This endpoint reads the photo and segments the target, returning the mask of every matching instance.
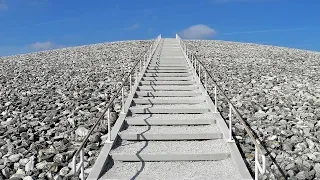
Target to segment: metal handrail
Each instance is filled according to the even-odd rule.
[[[73,164],[73,172],[74,176],[78,175],[79,173],[79,169],[77,169],[76,165],[76,160],[79,155],[80,155],[80,159],[79,166],[81,169],[80,179],[84,180],[84,155],[83,149],[87,142],[91,134],[92,134],[96,127],[104,117],[106,112],[108,112],[108,136],[107,143],[111,143],[111,133],[110,116],[109,118],[110,112],[110,107],[121,91],[122,93],[122,109],[123,113],[125,112],[124,105],[124,84],[129,78],[130,80],[130,94],[131,92],[132,75],[136,70],[136,79],[138,76],[138,70],[137,65],[140,64],[140,73],[142,70],[141,61],[143,57],[144,64],[147,59],[150,58],[161,38],[160,34],[154,41],[154,43],[150,46],[145,54],[140,56],[129,73],[124,79],[121,83],[121,87],[118,90],[116,94],[112,97],[107,106],[100,117],[95,121],[95,123],[85,138],[82,142],[80,146],[75,153],[72,160]]]
[[[189,52],[191,61],[194,66],[195,70],[195,73],[197,73],[197,65],[198,63],[198,68],[199,82],[202,82],[200,81],[201,75],[201,66],[202,66],[205,72],[205,88],[207,92],[207,75],[211,78],[214,84],[215,88],[215,111],[217,114],[217,108],[218,104],[217,99],[217,90],[221,92],[222,95],[226,100],[229,105],[229,140],[227,141],[232,141],[232,124],[231,120],[232,116],[232,112],[234,112],[237,117],[240,121],[249,135],[255,146],[255,179],[257,180],[258,178],[258,169],[262,175],[263,174],[264,174],[266,169],[265,166],[265,155],[267,154],[264,149],[261,148],[261,146],[260,141],[255,138],[251,129],[246,125],[246,121],[244,120],[239,112],[232,103],[226,95],[218,85],[216,81],[215,81],[210,73],[203,64],[197,57],[194,53],[190,53]],[[188,53],[188,50],[186,45],[181,39],[178,35],[176,35],[176,39],[177,39],[184,52],[189,59]],[[262,168],[260,165],[258,159],[260,154],[262,158]]]

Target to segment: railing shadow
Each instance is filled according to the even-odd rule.
[[[148,127],[148,129],[143,132],[139,134],[139,138],[140,137],[144,140],[145,144],[144,145],[136,154],[136,155],[139,159],[141,163],[142,163],[140,168],[135,175],[131,178],[132,180],[135,179],[141,174],[145,167],[145,162],[140,155],[141,152],[148,146],[149,142],[145,136],[143,135],[147,132],[151,130],[151,126],[148,122],[147,119],[151,118],[152,116],[152,112],[151,114],[150,110],[146,109],[148,112],[149,110],[150,116],[148,118],[144,119],[144,120]],[[153,106],[153,105],[151,101],[149,99],[149,101],[151,105],[152,108]]]

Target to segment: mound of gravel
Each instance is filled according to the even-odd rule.
[[[219,41],[195,40],[185,41],[189,49],[196,53],[211,73],[220,86],[242,115],[246,119],[253,130],[264,144],[269,153],[267,159],[267,172],[262,179],[283,179],[287,176],[290,179],[309,179],[320,178],[320,62],[320,53],[301,50],[251,44]],[[254,172],[254,146],[244,129],[239,122],[234,122],[234,130],[247,159]],[[227,118],[228,107],[225,102],[219,101],[219,105],[223,115]],[[210,94],[214,93],[211,86]]]
[[[65,176],[71,171],[70,161],[75,151],[92,126],[94,121],[100,116],[109,100],[115,93],[118,86],[117,82],[122,81],[123,76],[128,72],[140,55],[148,49],[153,41],[124,41],[91,45],[20,55],[5,57],[0,57],[0,179],[7,179],[16,177],[18,179],[51,179]],[[91,136],[85,150],[86,167],[90,167],[93,163],[107,131],[106,125],[102,125]],[[121,107],[121,102],[118,98],[111,112],[112,121],[116,120],[117,114]]]

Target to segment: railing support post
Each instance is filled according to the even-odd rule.
[[[136,67],[135,74],[135,83],[139,82],[138,81],[138,69]]]
[[[112,142],[111,139],[111,131],[110,116],[110,108],[108,108],[107,113],[107,121],[108,125],[107,123],[108,127],[107,125],[108,129],[108,132],[107,143],[111,143]]]
[[[197,75],[197,59],[195,62],[195,72]]]
[[[132,92],[132,84],[131,86],[132,80],[132,74],[130,74],[129,79],[129,94],[133,93]]]
[[[217,87],[216,85],[214,90],[215,94],[214,96],[215,102],[215,113],[217,113],[218,102],[217,101]]]
[[[260,166],[259,159],[259,150],[256,144],[255,146],[255,180],[258,180],[259,178],[259,171],[262,174],[264,174],[266,170],[266,160],[265,155],[261,155],[262,159],[262,167]],[[259,141],[258,144],[260,144]]]
[[[125,113],[124,98],[124,87],[122,87],[122,113]]]
[[[204,74],[205,72],[204,76],[205,74],[205,86],[206,94],[208,92],[207,87],[207,74],[205,70]]]
[[[77,155],[74,155],[72,162],[72,168],[73,174],[76,178],[77,174],[76,165],[76,161]]]
[[[257,163],[259,155],[258,157],[258,151],[256,145],[255,147],[255,180],[258,180],[259,178],[259,172]]]
[[[83,151],[85,150],[81,149],[80,154],[80,163],[81,161],[80,165],[81,167],[80,178],[82,180],[84,180],[84,152]]]
[[[199,83],[201,83],[201,65],[199,63],[198,77],[199,75]]]
[[[229,105],[229,138],[228,142],[233,142],[232,133],[232,106],[230,102]]]

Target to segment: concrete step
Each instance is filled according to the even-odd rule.
[[[191,68],[189,67],[147,67],[148,70],[191,70]]]
[[[178,56],[183,57],[183,53],[180,51],[163,51],[161,54],[162,58],[164,56]]]
[[[188,66],[188,65],[187,61],[153,61],[152,63],[151,61],[149,65],[168,65],[168,66],[172,65],[181,66],[181,65]]]
[[[178,56],[173,56],[169,57],[171,56],[165,57],[161,56],[160,58],[152,60],[151,63],[156,62],[166,62],[170,63],[175,62],[187,62],[184,57]]]
[[[141,105],[133,106],[129,108],[129,113],[136,114],[183,114],[202,113],[206,113],[212,111],[204,104],[200,104],[188,105],[184,104],[166,105],[154,105],[150,104],[152,105]]]
[[[172,73],[168,72],[170,73],[145,73],[144,76],[147,77],[178,77],[185,76],[183,77],[187,76],[191,76],[194,75],[190,72],[186,73]]]
[[[168,58],[160,57],[160,59],[155,59],[150,62],[151,63],[157,63],[155,62],[160,63],[187,63],[187,61],[183,58],[172,57],[171,59],[170,57]]]
[[[189,76],[187,77],[144,77],[140,80],[147,81],[190,81],[194,79],[193,76]]]
[[[171,59],[175,59],[179,60],[177,59],[181,60],[185,60],[184,56],[182,55],[183,56],[179,55],[174,55],[176,56],[170,55],[164,55],[162,54],[159,60]]]
[[[166,63],[170,64],[174,63],[175,64],[185,63],[189,62],[187,61],[183,58],[180,59],[176,58],[163,58],[161,59],[157,59],[151,60],[150,64],[151,63]]]
[[[141,97],[189,97],[200,96],[201,94],[201,92],[197,91],[155,91],[157,92],[149,91],[136,91],[136,96]]]
[[[183,62],[179,63],[151,63],[150,62],[149,67],[188,67],[190,66],[186,63],[188,62]]]
[[[109,165],[110,169],[104,174],[102,176],[99,180],[108,180],[141,179],[146,180],[150,179],[155,180],[165,180],[163,179],[172,180],[188,180],[192,179],[196,180],[241,180],[241,176],[234,165],[231,158],[226,159],[218,161],[185,161],[163,162],[124,162],[118,161],[112,162],[115,164]]]
[[[148,70],[147,68],[146,73],[189,73],[193,71],[191,69],[179,70],[173,70],[175,69],[171,70]]]
[[[227,145],[223,139],[218,139],[216,140],[190,141],[129,141],[123,140],[116,145],[117,148],[113,149],[110,154],[114,161],[134,161],[132,162],[141,161],[206,161],[211,160],[213,161],[226,159],[230,157],[230,153],[228,149]]]
[[[133,100],[133,104],[170,104],[196,104],[203,103],[206,101],[204,97],[202,96],[196,96],[194,97],[146,97],[134,98]]]
[[[190,85],[186,86],[186,85],[181,86],[177,85],[170,85],[164,86],[166,85],[161,86],[153,85],[149,85],[147,86],[138,86],[137,89],[139,91],[188,91],[195,90],[199,89],[199,87],[194,85]]]
[[[210,113],[194,114],[135,114],[131,116],[126,117],[126,123],[129,125],[137,125],[135,126],[142,125],[160,125],[158,126],[167,125],[203,125],[214,124],[217,122],[213,119],[213,115],[210,111]]]
[[[195,83],[195,81],[140,81],[139,85],[194,85]]]
[[[155,126],[150,125],[146,126],[130,126],[125,130],[119,133],[122,140],[200,140],[219,139],[223,138],[219,128],[215,125],[211,125],[183,126]]]

